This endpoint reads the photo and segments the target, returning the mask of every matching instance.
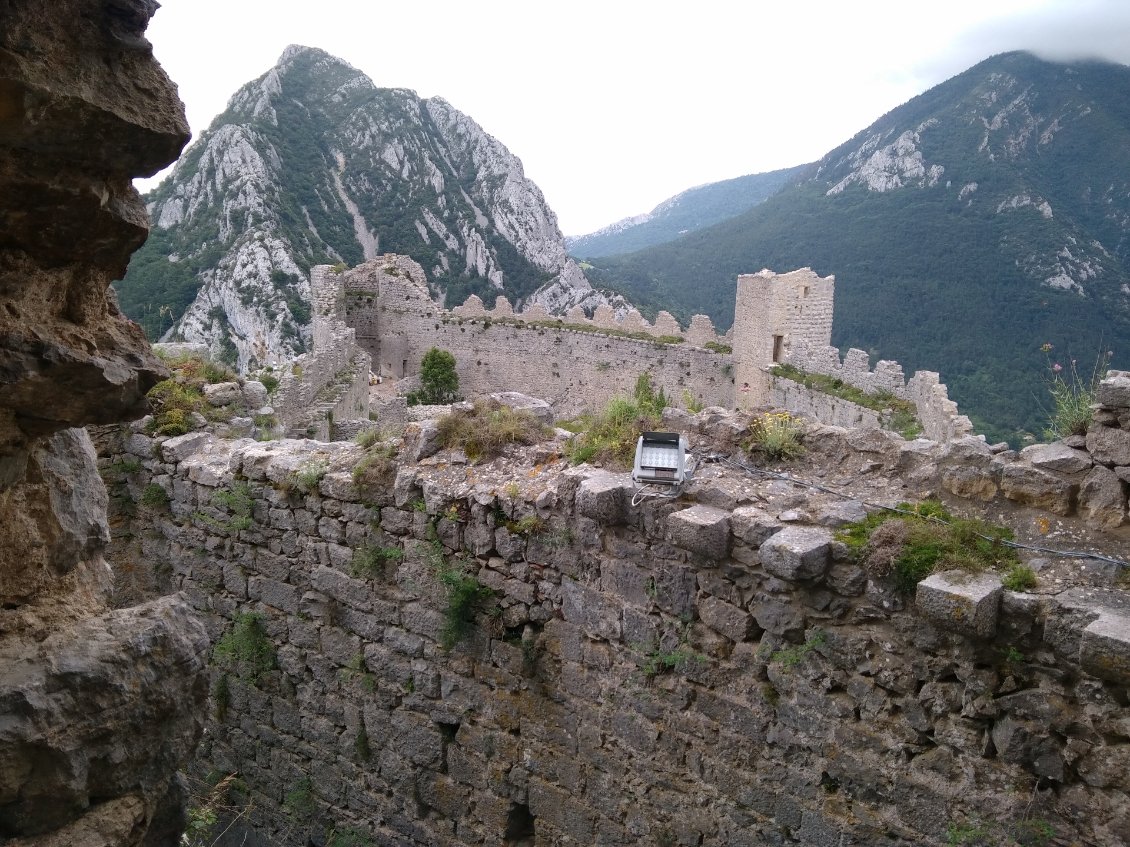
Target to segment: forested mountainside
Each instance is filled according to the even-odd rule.
[[[837,278],[834,344],[868,350],[876,358],[898,359],[907,369],[938,369],[958,403],[991,438],[1042,434],[1049,363],[1069,369],[1072,361],[1088,376],[1098,355],[1113,350],[1113,366],[1130,366],[1130,67],[1097,61],[1054,63],[1024,52],[994,56],[892,111],[823,158],[812,174],[744,214],[675,241],[628,255],[595,260],[589,275],[595,284],[614,286],[645,309],[667,308],[682,316],[704,310],[723,328],[732,322],[735,277],[765,267],[780,271],[806,265]],[[1040,348],[1051,343],[1050,363]]]
[[[814,166],[801,165],[795,167],[763,173],[753,174],[691,188],[665,200],[648,213],[624,219],[587,235],[566,237],[566,245],[571,255],[582,258],[607,256],[636,251],[652,245],[664,243],[744,213],[798,179]]]

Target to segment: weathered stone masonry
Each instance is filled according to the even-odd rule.
[[[591,320],[578,309],[558,320],[538,307],[516,315],[502,296],[489,312],[476,296],[451,311],[444,311],[429,297],[423,270],[410,259],[389,254],[335,276],[316,268],[327,289],[339,285],[335,306],[383,377],[397,379],[416,374],[425,351],[436,345],[455,354],[462,389],[468,396],[510,389],[546,398],[562,416],[595,409],[615,395],[630,392],[638,375],[646,373],[677,402],[685,392],[703,404],[749,409],[774,405],[835,426],[878,427],[881,422],[871,410],[769,374],[773,363],[786,362],[812,372],[835,376],[870,393],[882,390],[914,402],[926,436],[941,443],[971,434],[972,426],[958,411],[935,372],[918,372],[907,382],[898,363],[882,361],[870,372],[866,353],[851,349],[842,363],[831,341],[834,278],[820,278],[807,268],[780,275],[767,271],[738,277],[734,328],[720,337],[707,317],[696,315],[685,330],[665,311],[650,325],[636,311],[617,319],[610,307],[600,307]],[[731,345],[734,353],[715,352]]]
[[[709,405],[729,405],[732,394],[731,357],[687,344],[675,345],[535,324],[520,320],[504,321],[506,308],[501,316],[472,310],[466,316],[442,310],[428,297],[421,268],[405,257],[385,256],[344,273],[340,283],[344,288],[346,322],[356,330],[358,343],[368,351],[382,374],[397,378],[417,373],[424,353],[433,345],[452,352],[456,358],[461,390],[467,396],[517,389],[551,401],[560,415],[567,415],[596,408],[618,393],[630,392],[639,374],[650,372],[655,384],[678,395],[684,388]],[[524,318],[550,320],[548,313],[523,313]],[[607,317],[593,325],[612,324]]]
[[[999,836],[1046,824],[1067,844],[1130,844],[1130,711],[1128,707],[1130,608],[1122,592],[1079,582],[1081,562],[1045,563],[1038,595],[1003,591],[998,579],[930,578],[913,604],[885,589],[845,558],[828,527],[864,514],[861,504],[706,467],[684,501],[631,504],[627,477],[555,462],[553,443],[523,449],[504,462],[469,467],[446,454],[399,468],[386,489],[357,491],[350,475],[361,449],[351,444],[221,442],[192,433],[154,445],[130,439],[145,467],[134,484],[154,481],[170,493],[170,506],[143,515],[139,542],[207,618],[214,638],[230,630],[236,613],[257,612],[275,649],[278,665],[261,676],[229,667],[224,682],[230,692],[200,751],[198,771],[241,774],[256,805],[251,822],[277,844],[302,844],[335,828],[386,845],[500,844],[871,845],[944,844],[950,825],[979,825]],[[886,433],[817,428],[806,439],[823,483],[886,478],[897,498],[939,486],[939,479],[965,463],[972,443],[928,447]],[[436,539],[448,562],[458,559],[492,590],[498,613],[481,613],[469,639],[443,652],[445,592],[435,576]],[[674,413],[667,423],[697,440],[740,439],[742,418]],[[402,550],[372,579],[351,574],[356,549]],[[246,485],[251,525],[231,530],[234,513],[215,494]],[[326,462],[326,474],[309,494],[295,489],[295,472],[315,458]]]
[[[330,266],[315,266],[311,271],[313,342],[311,350],[283,368],[272,403],[282,429],[286,434],[329,440],[334,436],[334,421],[369,420],[369,377],[372,363],[369,355],[357,346],[354,330],[341,321],[343,292]]]

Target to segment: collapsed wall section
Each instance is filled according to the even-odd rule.
[[[334,422],[368,420],[371,356],[357,345],[355,330],[341,321],[342,293],[333,268],[324,265],[311,268],[313,343],[311,351],[297,358],[283,369],[272,403],[283,431],[290,435],[305,436],[328,441],[334,437]]]

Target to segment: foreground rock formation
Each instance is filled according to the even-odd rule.
[[[809,455],[785,470],[821,488],[717,463],[702,466],[681,499],[633,502],[628,475],[562,461],[563,435],[473,465],[457,450],[438,450],[435,421],[411,424],[394,460],[391,444],[226,441],[204,432],[153,440],[139,424],[122,433],[103,461],[129,467],[115,490],[137,510],[115,550],[116,567],[163,561],[164,588],[183,588],[219,641],[212,668],[212,721],[195,766],[199,776],[239,775],[227,800],[249,845],[327,843],[398,845],[775,845],[1130,844],[1130,712],[1126,700],[1130,612],[1117,564],[1100,559],[1024,554],[1038,579],[1024,591],[1005,590],[999,573],[933,575],[907,595],[852,559],[833,531],[882,505],[936,494],[974,513],[998,513],[1031,544],[1127,556],[1120,540],[1013,488],[954,492],[963,465],[998,487],[1008,467],[1047,466],[1046,457],[994,454],[975,438],[942,446],[885,432],[811,426],[805,437]],[[710,408],[697,416],[670,410],[663,426],[684,432],[702,453],[738,454],[750,417]],[[1061,485],[1085,503],[1083,464],[1101,461],[1077,454]],[[1116,420],[1127,411],[1112,394],[1102,415]],[[1125,514],[1125,493],[1103,513]]]
[[[109,611],[110,573],[102,554],[107,541],[106,494],[84,424],[129,420],[145,412],[145,393],[164,372],[139,329],[120,314],[108,287],[146,236],[148,218],[130,179],[152,174],[176,157],[189,134],[175,89],[153,59],[144,31],[157,5],[151,0],[66,0],[48,5],[20,0],[4,4],[0,29],[0,528],[0,763],[0,841],[21,845],[160,845],[176,839],[181,802],[175,771],[197,742],[202,687],[198,677],[207,645],[203,630],[180,599],[166,598],[132,609]]]

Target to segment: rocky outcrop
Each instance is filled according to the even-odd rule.
[[[378,88],[354,67],[320,50],[291,45],[270,71],[236,91],[225,111],[187,153],[171,177],[147,198],[161,238],[146,247],[119,287],[125,307],[155,335],[208,344],[216,355],[241,368],[289,359],[310,346],[310,267],[326,260],[357,265],[385,251],[409,255],[425,266],[435,299],[455,306],[473,291],[502,294],[561,312],[578,305],[591,311],[610,298],[594,290],[576,263],[567,257],[557,220],[537,186],[525,176],[521,161],[473,121],[440,98],[422,99],[409,90]],[[163,313],[152,310],[152,291],[161,291]],[[170,278],[180,281],[179,294],[166,284]]]
[[[199,675],[207,645],[203,629],[175,597],[130,610],[108,611],[110,574],[102,554],[108,540],[106,491],[97,474],[93,447],[81,425],[119,421],[144,414],[146,392],[165,372],[137,326],[122,316],[109,286],[147,235],[147,214],[130,180],[152,174],[177,156],[189,133],[175,89],[153,58],[144,31],[157,5],[151,0],[66,0],[48,5],[19,1],[5,4],[0,41],[0,443],[0,713],[0,839],[15,844],[139,845],[147,838],[175,839],[181,795],[174,776],[199,734]]]

